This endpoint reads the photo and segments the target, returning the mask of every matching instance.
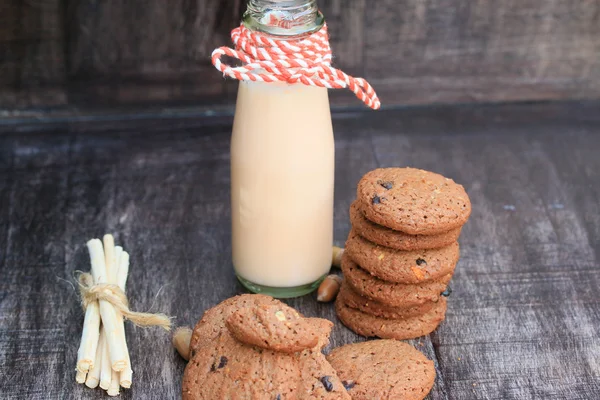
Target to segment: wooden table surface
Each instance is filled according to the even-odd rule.
[[[361,174],[379,166],[413,166],[436,171],[463,183],[472,200],[473,213],[461,236],[462,256],[453,281],[446,321],[431,335],[411,342],[436,362],[437,378],[430,399],[597,399],[600,395],[600,111],[599,103],[573,103],[488,106],[463,106],[335,113],[336,140],[335,241],[342,245],[349,229],[348,209]],[[90,269],[85,241],[110,231],[132,256],[128,295],[133,309],[159,311],[175,316],[176,325],[193,325],[208,307],[243,291],[233,275],[230,252],[229,147],[230,117],[193,117],[151,119],[64,121],[0,126],[0,397],[7,399],[91,399],[105,396],[101,390],[90,390],[74,382],[74,370],[83,317],[72,282],[74,271]],[[121,398],[150,399],[178,399],[185,362],[172,349],[169,335],[158,329],[141,329],[126,325],[134,372],[134,385]],[[317,304],[314,294],[288,302],[310,316],[320,316],[336,322],[332,337],[332,346],[363,340],[338,322],[331,304]]]

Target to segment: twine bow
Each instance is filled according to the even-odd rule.
[[[326,25],[306,38],[298,40],[276,40],[266,35],[252,31],[242,25],[231,32],[231,37],[236,49],[221,47],[213,51],[211,58],[213,65],[226,76],[239,80],[269,82],[281,81],[292,84],[300,82],[306,85],[338,89],[345,88],[352,90],[359,99],[372,109],[379,109],[381,104],[373,88],[365,79],[353,77],[331,66],[332,54],[329,43]],[[233,57],[241,61],[245,64],[237,68],[220,62],[223,56]]]
[[[169,317],[161,313],[147,313],[131,311],[129,308],[128,300],[124,292],[117,285],[105,283],[95,284],[92,275],[88,273],[81,273],[78,278],[78,282],[80,293],[82,306],[85,311],[90,303],[103,300],[108,302],[128,320],[140,327],[159,326],[168,331],[170,330],[171,322]]]

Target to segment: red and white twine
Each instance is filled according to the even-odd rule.
[[[323,87],[335,89],[347,88],[353,91],[359,99],[372,109],[379,109],[381,104],[374,90],[365,79],[353,77],[331,66],[332,54],[328,38],[327,27],[323,26],[320,30],[301,40],[276,40],[266,35],[251,31],[242,25],[231,32],[231,37],[236,49],[221,47],[212,52],[212,64],[226,76],[239,80],[269,82],[286,82],[292,84],[300,82],[306,85]],[[223,56],[227,56],[238,59],[245,64],[241,66],[233,67],[220,61]]]

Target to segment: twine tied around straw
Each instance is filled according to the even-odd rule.
[[[136,312],[129,309],[129,302],[123,290],[117,284],[101,283],[95,284],[91,274],[81,272],[78,278],[78,282],[82,305],[84,312],[91,303],[101,300],[107,301],[127,319],[136,325],[141,327],[158,326],[169,331],[171,326],[171,321],[169,317],[162,313],[152,313]]]

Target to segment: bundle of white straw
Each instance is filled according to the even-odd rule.
[[[93,239],[87,242],[91,263],[91,273],[82,273],[78,278],[82,303],[85,313],[81,342],[78,352],[76,381],[92,388],[99,386],[111,396],[119,395],[120,387],[130,388],[132,383],[132,369],[125,336],[124,317],[139,326],[160,326],[168,330],[170,329],[170,319],[163,314],[141,313],[130,311],[125,293],[125,289],[129,268],[129,254],[119,246],[115,246],[113,236],[108,234],[103,236],[103,243],[98,239]]]

